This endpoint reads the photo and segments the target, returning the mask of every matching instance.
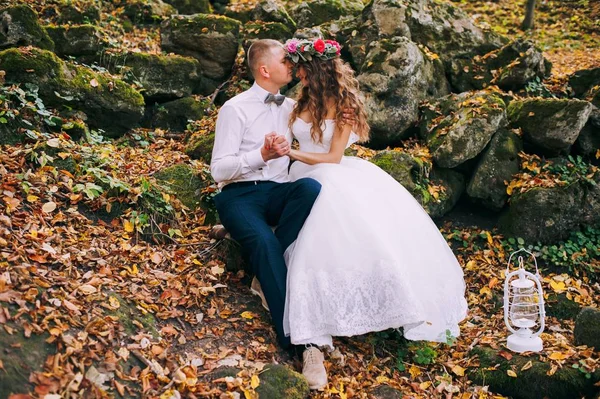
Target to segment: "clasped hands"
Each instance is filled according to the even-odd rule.
[[[284,135],[279,135],[275,132],[271,132],[265,135],[264,144],[261,149],[261,153],[264,161],[268,161],[274,159],[284,156],[288,154],[291,148],[290,144]]]

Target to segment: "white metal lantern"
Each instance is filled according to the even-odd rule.
[[[542,350],[543,344],[540,335],[543,331],[545,326],[545,314],[543,293],[536,258],[531,252],[522,248],[510,255],[507,266],[504,288],[504,319],[508,330],[512,333],[507,340],[507,347],[511,350],[519,353],[527,351],[538,352]],[[510,272],[511,263],[514,256],[522,252],[527,253],[534,260],[536,274],[526,271],[522,254],[517,256],[518,264],[518,269]]]

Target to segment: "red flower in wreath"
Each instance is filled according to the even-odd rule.
[[[314,42],[313,46],[316,51],[320,53],[323,53],[325,49],[325,42],[321,39],[319,39]]]

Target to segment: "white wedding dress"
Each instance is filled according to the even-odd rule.
[[[284,318],[284,329],[293,344],[312,344],[333,348],[332,336],[351,336],[403,326],[406,339],[446,342],[450,335],[456,338],[459,334],[458,323],[466,317],[467,309],[463,272],[447,243],[429,216],[407,190],[384,171],[367,161],[352,157],[344,157],[340,164],[319,164],[311,166],[300,162],[294,162],[290,170],[291,181],[308,176],[322,183],[322,189],[297,239],[287,250],[285,255],[288,268],[287,291]],[[311,125],[298,118],[291,128],[303,152],[328,153],[335,126],[334,120],[325,120],[323,143],[313,143],[310,134]]]

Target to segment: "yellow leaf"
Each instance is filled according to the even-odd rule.
[[[595,154],[596,159],[600,159],[600,148],[598,151],[597,149],[596,156]]]
[[[383,375],[381,375],[376,377],[376,382],[379,384],[381,384],[389,382],[389,378]]]
[[[551,288],[556,292],[558,293],[562,292],[566,290],[566,286],[564,282],[557,282],[553,280],[550,283]]]
[[[517,376],[517,374],[512,370],[507,370],[507,374],[512,377],[516,378]]]
[[[260,385],[260,380],[258,376],[259,375],[253,375],[251,379],[251,386],[254,390],[255,389]]]
[[[420,375],[422,373],[420,369],[414,365],[412,365],[408,370],[412,378],[414,379]]]
[[[246,311],[241,314],[242,319],[243,318],[248,319],[252,319],[254,318],[254,314],[253,313],[249,311]]]
[[[39,198],[38,196],[32,195],[28,195],[27,197],[27,201],[32,203],[36,202]]]
[[[430,381],[421,382],[419,386],[421,390],[425,390],[431,386],[432,382]]]
[[[460,366],[456,365],[451,369],[453,373],[454,373],[458,376],[464,376],[465,369]]]
[[[132,223],[128,220],[124,220],[123,222],[124,228],[126,232],[132,232],[134,231],[134,227],[133,223]]]
[[[559,352],[554,352],[548,356],[550,359],[555,360],[563,360],[569,357],[569,355],[565,353]]]
[[[528,361],[521,369],[521,371],[524,371],[530,369],[532,366],[532,361]]]
[[[486,233],[487,241],[491,246],[493,243],[493,239],[491,235],[487,230]]]
[[[120,303],[117,298],[111,296],[110,298],[109,296],[109,304],[112,309],[117,309],[120,307]]]
[[[489,298],[491,298],[493,296],[490,288],[486,286],[482,288],[481,288],[479,292],[480,292],[480,295],[485,295]]]

